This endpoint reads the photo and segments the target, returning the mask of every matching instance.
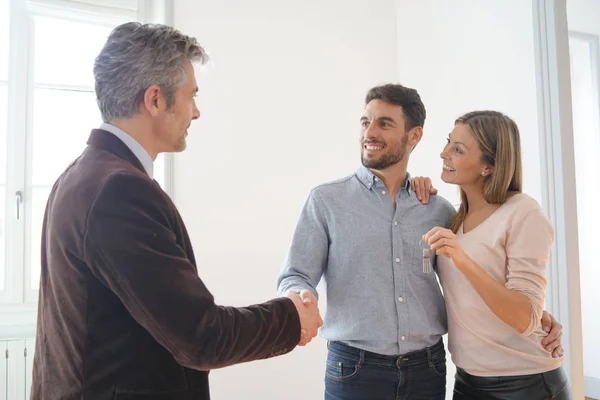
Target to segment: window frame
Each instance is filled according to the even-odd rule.
[[[546,307],[564,326],[562,344],[565,350],[565,361],[563,365],[569,378],[574,398],[584,398],[582,332],[578,232],[572,110],[569,44],[566,0],[533,0],[533,20],[534,48],[536,60],[536,75],[540,148],[540,159],[542,179],[542,207],[555,229],[555,241],[548,266],[548,283],[546,301]]]

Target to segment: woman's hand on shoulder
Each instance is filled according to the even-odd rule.
[[[418,177],[411,178],[410,182],[411,188],[416,194],[419,201],[423,204],[428,204],[430,195],[434,195],[437,194],[438,190],[434,188],[431,179],[427,177],[418,176]]]

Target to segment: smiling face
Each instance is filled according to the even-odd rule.
[[[379,170],[383,170],[405,160],[407,154],[408,142],[409,136],[405,129],[406,124],[404,114],[401,106],[393,105],[377,99],[369,102],[365,108],[365,112],[361,118],[361,132],[360,136],[361,150],[361,160],[363,165],[370,169]]]
[[[441,177],[444,182],[463,186],[477,184],[482,185],[485,179],[492,171],[492,167],[483,161],[483,154],[478,141],[475,138],[468,125],[458,122],[448,137],[448,142],[440,155],[443,160],[443,167]]]
[[[500,112],[489,110],[479,110],[466,113],[456,120],[454,128],[448,138],[448,142],[440,155],[443,160],[443,168],[441,177],[444,182],[460,185],[461,204],[450,226],[452,231],[456,233],[465,218],[469,209],[469,196],[478,196],[480,193],[487,204],[503,204],[511,195],[522,191],[522,172],[519,128],[512,119]]]

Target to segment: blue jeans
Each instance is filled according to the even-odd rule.
[[[446,388],[446,356],[442,340],[435,346],[418,351],[399,356],[391,356],[381,355],[358,349],[339,342],[330,342],[328,346],[329,350],[327,359],[325,385],[325,400],[444,400]]]

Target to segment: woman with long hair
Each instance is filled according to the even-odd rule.
[[[522,192],[522,171],[519,130],[514,121],[501,113],[493,111],[475,111],[458,118],[441,155],[443,162],[442,181],[460,186],[461,203],[449,229],[436,227],[422,237],[429,245],[429,250],[437,255],[437,266],[445,297],[448,316],[449,349],[457,369],[453,399],[572,399],[562,366],[563,358],[555,358],[540,344],[545,334],[540,325],[546,289],[546,268],[554,237],[554,229],[536,201]]]

